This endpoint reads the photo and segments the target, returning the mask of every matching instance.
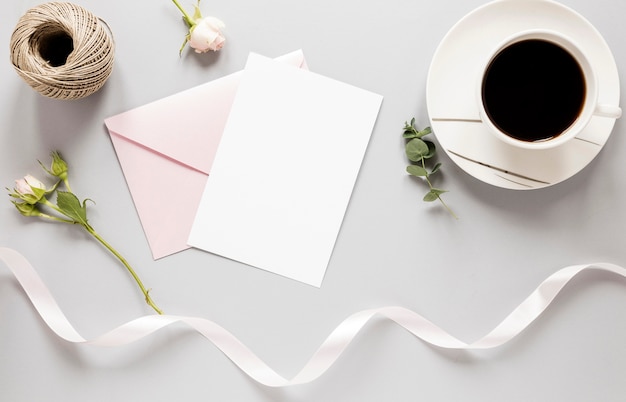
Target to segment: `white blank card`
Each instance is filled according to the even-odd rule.
[[[315,286],[321,286],[382,100],[381,96],[326,77],[251,53],[249,58],[218,149],[189,238],[189,245],[259,268]]]

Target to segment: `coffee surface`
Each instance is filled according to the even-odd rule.
[[[581,111],[586,93],[586,87],[582,69],[572,55],[560,46],[546,40],[533,39],[517,42],[507,47],[497,54],[488,67],[483,78],[482,91],[483,104],[489,118],[499,129],[508,135],[517,139],[531,142],[547,140],[561,134],[575,122]]]

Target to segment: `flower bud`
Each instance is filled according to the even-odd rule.
[[[223,22],[217,18],[211,16],[196,20],[196,25],[193,25],[190,31],[189,43],[196,53],[204,53],[210,51],[215,51],[219,50],[224,46],[225,38],[221,31],[226,26]]]
[[[28,175],[21,179],[15,180],[15,184],[14,192],[10,195],[16,198],[18,198],[28,204],[35,204],[41,200],[45,195],[47,191],[46,187],[41,181],[30,175]]]
[[[13,203],[21,214],[24,216],[40,216],[42,215],[40,211],[36,205],[23,202],[16,202],[14,201]]]
[[[53,159],[49,173],[63,180],[67,179],[68,168],[67,163],[63,160],[58,152],[53,152],[51,155]]]

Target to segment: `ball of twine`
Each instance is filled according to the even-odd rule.
[[[11,61],[19,75],[33,88],[44,96],[59,99],[76,99],[85,97],[99,90],[104,84],[112,71],[114,58],[114,41],[106,23],[82,7],[71,3],[59,2],[49,2],[30,9],[19,19],[12,35],[10,45]]]

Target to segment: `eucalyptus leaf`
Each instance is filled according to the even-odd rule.
[[[418,132],[418,135],[421,137],[432,133],[432,131],[431,127],[426,127],[426,128]]]
[[[436,201],[439,197],[437,194],[431,191],[430,191],[423,197],[423,201],[427,202],[431,202]]]
[[[426,144],[428,147],[428,153],[422,157],[425,159],[429,159],[436,155],[436,146],[432,141],[424,140],[423,140]]]
[[[409,160],[416,162],[422,160],[425,156],[429,154],[430,150],[427,144],[422,140],[418,138],[411,139],[406,145],[406,154]]]
[[[428,173],[426,169],[420,166],[416,165],[411,165],[407,166],[406,171],[410,174],[417,177],[424,177],[428,176]]]
[[[440,195],[448,191],[444,190],[443,190],[435,188],[431,188],[431,190],[424,196],[423,200],[427,202],[430,202],[435,201],[440,198]]]
[[[430,174],[433,174],[439,171],[442,165],[441,163],[437,163],[433,168],[434,169],[432,169]]]

